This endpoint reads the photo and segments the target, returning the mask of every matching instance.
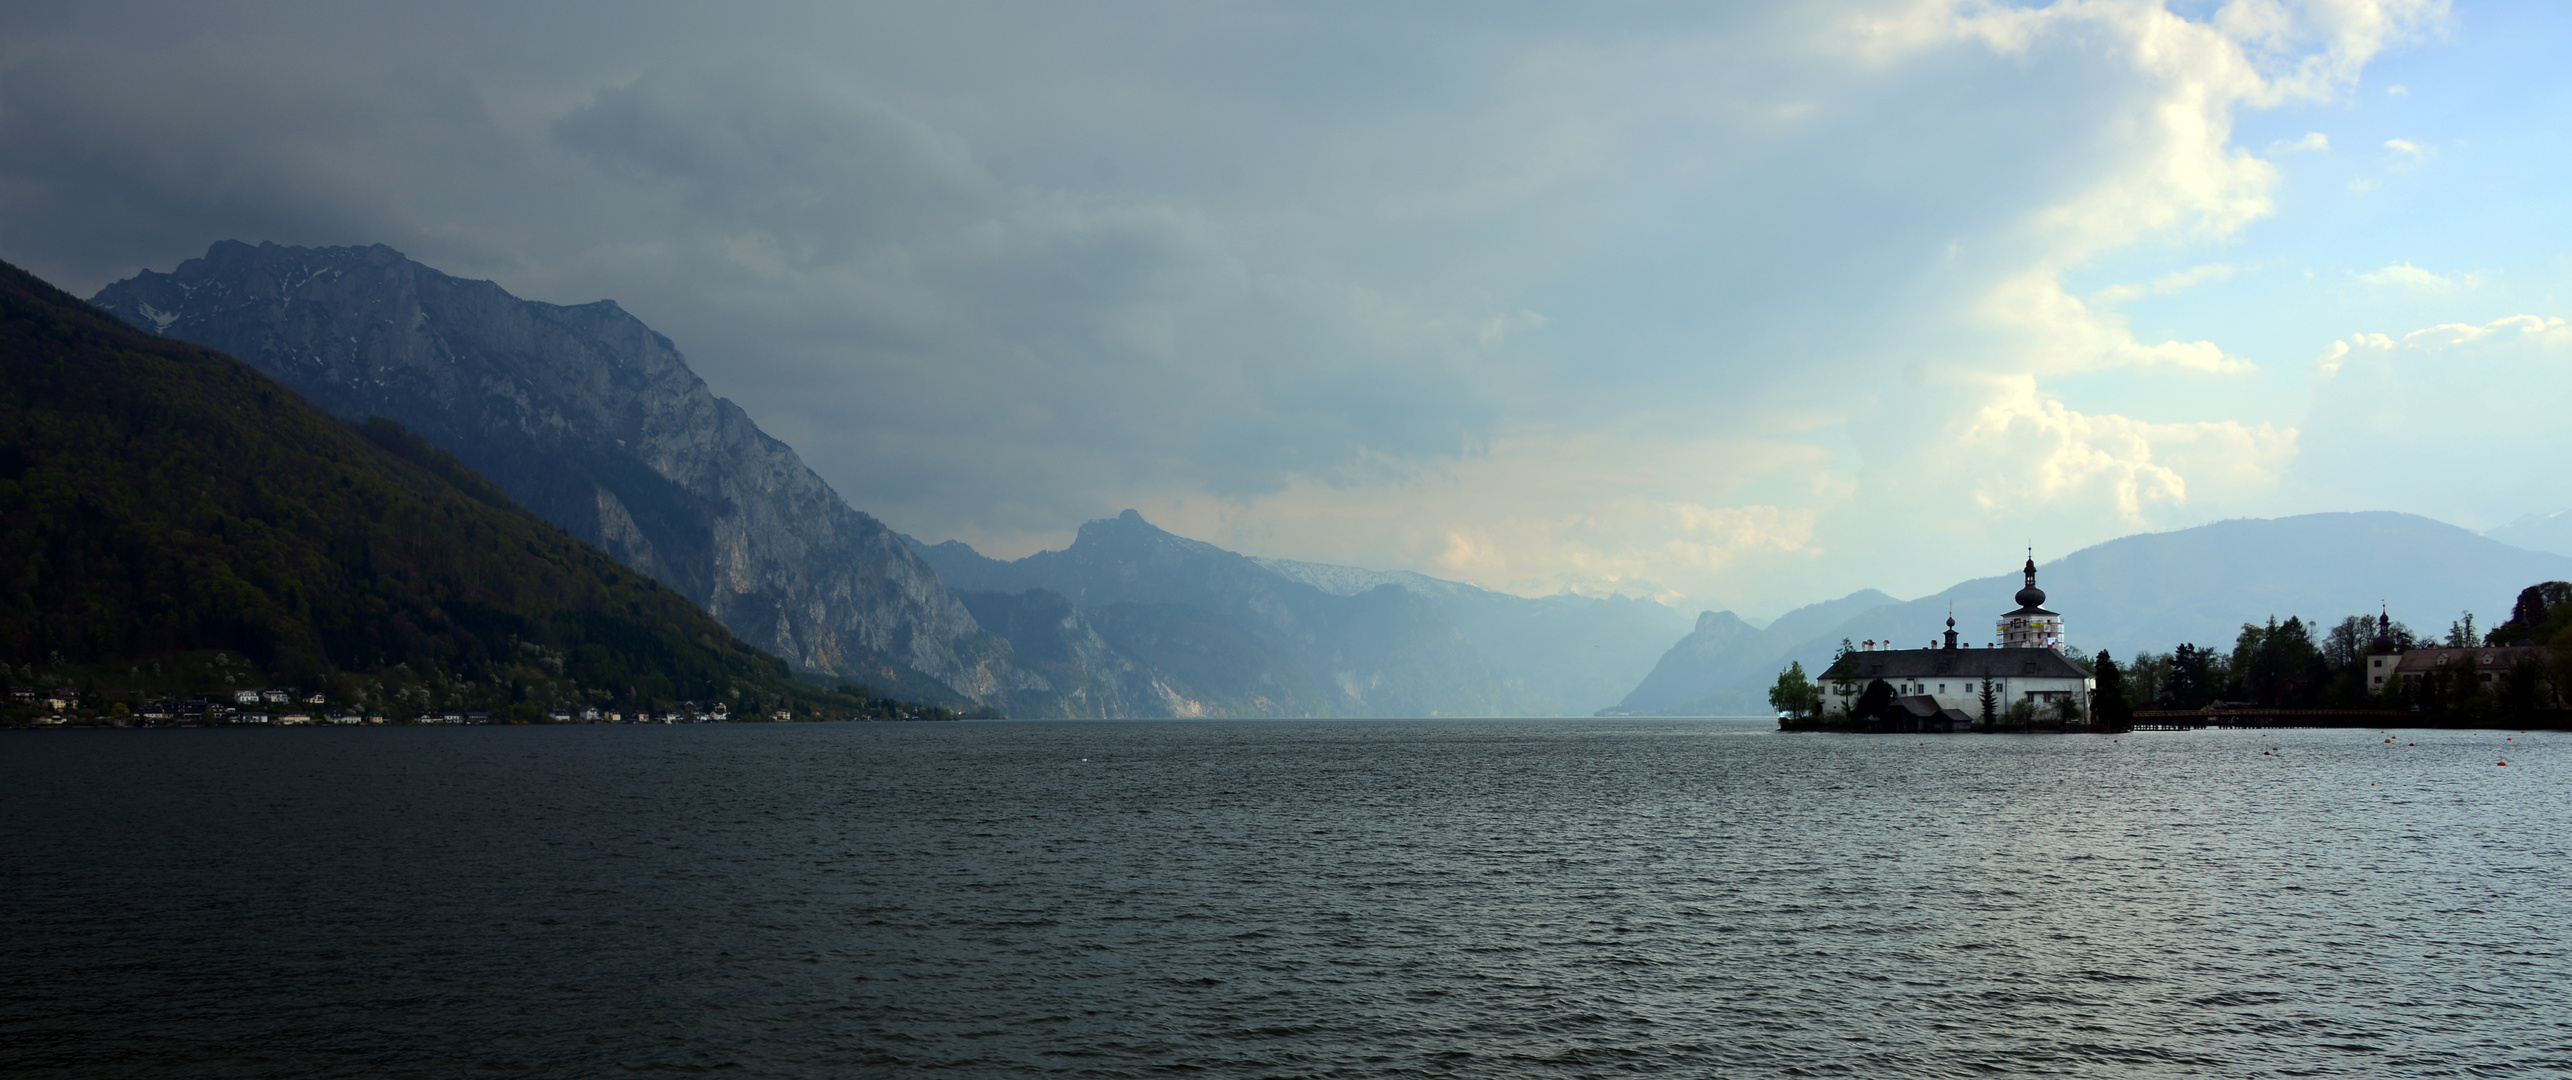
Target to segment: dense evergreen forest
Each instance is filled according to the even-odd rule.
[[[10,685],[77,689],[91,714],[118,715],[147,696],[226,694],[234,688],[273,686],[326,696],[341,707],[401,716],[458,707],[526,721],[563,708],[665,709],[681,701],[724,702],[737,717],[946,716],[943,709],[876,698],[858,685],[827,690],[797,681],[782,661],[746,646],[689,601],[526,512],[450,456],[388,421],[345,425],[243,363],[210,350],[141,333],[15,267],[0,262],[0,664]]]

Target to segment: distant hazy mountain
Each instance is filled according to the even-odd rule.
[[[1150,689],[1130,691],[1138,701],[1157,697],[1179,715],[1583,715],[1620,693],[1681,628],[1669,610],[1648,601],[1573,597],[1519,598],[1419,575],[1248,557],[1168,533],[1130,512],[1083,526],[1072,546],[1008,563],[987,558],[960,542],[915,547],[980,612],[1000,596],[1028,606],[1067,600],[1074,618],[1150,674]],[[1042,654],[1049,646],[1018,634],[1054,635],[1071,624],[1059,621],[1002,631],[1022,655]]]
[[[2441,633],[2462,611],[2473,610],[2485,628],[2504,620],[2519,590],[2538,581],[2572,580],[2572,557],[2525,550],[2431,519],[2384,511],[2228,521],[2174,532],[2131,536],[2093,546],[2039,567],[2048,607],[2064,614],[2071,645],[2127,657],[2139,650],[2166,651],[2183,642],[2229,649],[2243,623],[2293,616],[2326,623],[2384,608],[2422,633]],[[1828,660],[1840,639],[1889,641],[1918,648],[1939,636],[1951,604],[1963,642],[1990,644],[1995,623],[2022,582],[2019,574],[2007,572],[1963,583],[1928,597],[1870,608],[1810,636],[1749,671],[1715,699],[1732,710],[1762,711],[1765,690],[1788,659],[1802,661],[1809,672]]]
[[[1839,624],[1855,614],[1898,602],[1888,595],[1870,588],[1836,600],[1799,607],[1758,630],[1729,612],[1703,612],[1691,633],[1669,649],[1647,677],[1620,701],[1619,710],[1638,712],[1664,711],[1703,715],[1731,715],[1758,712],[1765,708],[1764,692],[1788,652],[1814,634]],[[1735,700],[1738,686],[1747,679],[1761,683],[1762,695],[1745,702]]]
[[[1277,574],[1246,557],[1157,529],[1130,509],[1118,518],[1088,522],[1071,546],[1006,563],[989,559],[956,541],[919,549],[944,579],[965,592],[1051,591],[1090,613],[1108,642],[1153,668],[1195,668],[1182,693],[1216,714],[1356,716],[1515,715],[1525,710],[1503,693],[1482,659],[1426,598],[1390,584],[1353,596],[1335,595]],[[1207,631],[1219,628],[1225,640],[1207,641]]]
[[[449,451],[536,513],[695,600],[736,634],[810,672],[900,683],[901,668],[924,673],[966,698],[995,703],[1046,689],[1046,676],[1015,663],[932,571],[879,521],[846,505],[790,448],[760,431],[737,406],[710,393],[670,342],[609,301],[566,307],[518,299],[492,283],[452,278],[383,247],[299,248],[223,242],[168,274],[147,272],[105,288],[92,301],[139,328],[232,353],[343,418],[385,415]]]
[[[2487,531],[2484,536],[2523,549],[2554,554],[2572,556],[2572,509],[2543,514],[2529,515]]]
[[[1649,599],[1618,596],[1590,597],[1566,594],[1529,599],[1409,572],[1386,572],[1276,559],[1254,558],[1254,562],[1286,577],[1341,595],[1353,595],[1390,583],[1428,598],[1485,658],[1507,692],[1542,714],[1585,715],[1620,697],[1651,665],[1654,657],[1690,627],[1684,614]]]

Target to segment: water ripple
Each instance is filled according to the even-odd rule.
[[[0,1070],[14,1076],[596,1075],[731,1072],[762,1076],[1391,1077],[2186,1075],[2520,1075],[2572,1070],[2572,1006],[2567,1006],[2566,736],[2520,734],[2497,769],[2495,733],[2211,732],[2077,738],[1785,736],[1736,722],[1418,721],[7,733],[0,746],[0,878],[14,919],[0,951]]]

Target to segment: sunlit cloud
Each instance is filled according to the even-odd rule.
[[[2464,273],[2444,275],[2421,269],[2406,262],[2386,266],[2378,270],[2359,275],[2359,280],[2371,285],[2397,287],[2426,292],[2444,293],[2462,288],[2471,289],[2483,283],[2480,273]]]

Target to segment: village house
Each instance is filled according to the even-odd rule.
[[[2484,686],[2492,686],[2519,662],[2531,659],[2541,664],[2550,662],[2551,652],[2546,646],[2527,644],[2504,646],[2463,647],[2427,645],[2404,650],[2395,646],[2389,614],[2380,611],[2377,632],[2366,660],[2366,685],[2369,696],[2381,696],[2395,676],[2414,684],[2435,672],[2450,671],[2459,658],[2468,660]]]
[[[2523,659],[2533,659],[2542,664],[2550,658],[2550,650],[2543,646],[2521,645],[2472,648],[2440,647],[2420,647],[2389,656],[2370,656],[2370,693],[2381,694],[2386,678],[2378,675],[2377,661],[2390,659],[2392,663],[2384,670],[2386,676],[2398,676],[2408,681],[2417,681],[2436,671],[2448,670],[2460,658],[2470,661],[2481,682],[2487,686],[2492,685]]]

